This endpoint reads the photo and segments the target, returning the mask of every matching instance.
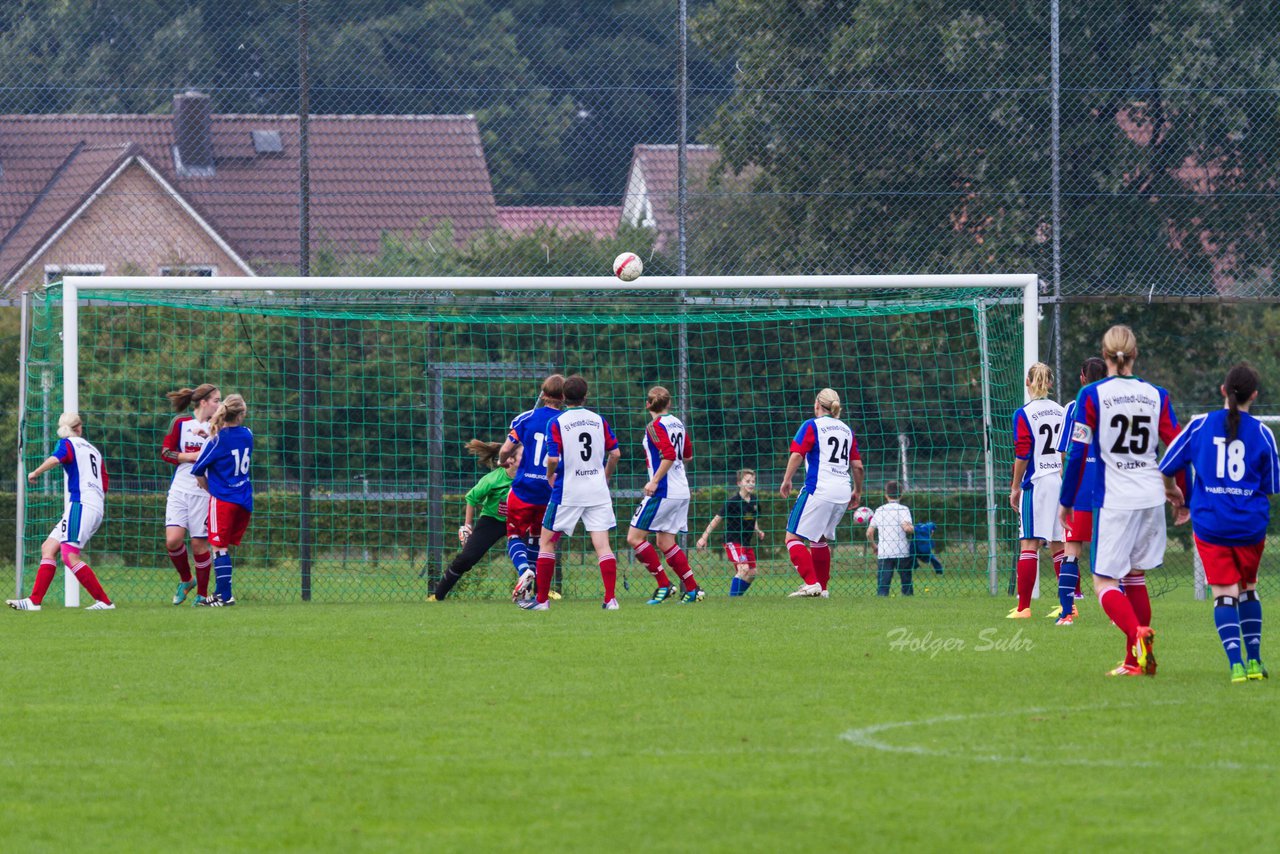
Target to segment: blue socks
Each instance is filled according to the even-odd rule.
[[[1075,606],[1074,594],[1079,578],[1078,559],[1069,557],[1061,563],[1058,581],[1058,592],[1063,618],[1073,613]]]
[[[1262,606],[1255,590],[1241,592],[1238,604],[1238,611],[1240,627],[1248,659],[1261,661],[1260,651],[1262,630]]]
[[[518,577],[527,570],[531,568],[529,560],[527,544],[521,539],[517,537],[512,537],[508,539],[507,552]]]
[[[1215,597],[1214,621],[1222,644],[1230,665],[1244,665],[1241,648],[1240,620],[1238,608],[1238,601],[1235,597],[1227,596]]]
[[[741,578],[735,575],[731,581],[729,596],[740,596],[744,594],[750,586],[752,582]]]
[[[229,553],[223,552],[215,556],[213,562],[213,568],[215,579],[215,594],[226,602],[232,598],[232,560]]]

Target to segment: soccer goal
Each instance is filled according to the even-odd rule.
[[[1038,279],[1033,275],[918,276],[650,277],[625,286],[613,278],[229,278],[70,277],[33,299],[22,368],[22,464],[28,471],[53,448],[58,413],[76,409],[109,462],[110,488],[106,521],[85,552],[115,599],[162,601],[175,580],[164,546],[165,493],[173,470],[160,457],[160,441],[172,417],[164,392],[205,382],[245,396],[255,437],[253,520],[238,560],[238,595],[264,601],[418,600],[457,549],[463,495],[485,472],[462,448],[470,437],[501,442],[514,415],[534,405],[538,384],[547,373],[582,373],[590,383],[589,404],[612,421],[624,453],[613,487],[619,526],[613,544],[633,596],[652,587],[644,568],[629,561],[625,530],[647,475],[640,448],[647,388],[667,385],[694,441],[688,548],[703,587],[719,594],[732,575],[718,530],[705,551],[695,544],[746,468],[756,471],[763,541],[756,543],[759,576],[751,594],[784,591],[796,583],[783,546],[789,504],[776,493],[791,439],[824,386],[838,391],[867,468],[865,505],[881,504],[887,482],[898,481],[917,522],[933,521],[941,575],[926,562],[916,570],[915,595],[995,594],[1012,557],[1017,522],[1004,497],[1012,451],[1007,418],[1024,400],[1022,377],[1037,357]],[[61,481],[55,470],[29,489],[19,476],[16,584],[20,589],[62,507]],[[832,575],[835,593],[873,594],[877,583],[875,555],[851,512],[841,527]],[[500,545],[458,585],[458,595],[497,597],[508,592],[513,573]],[[598,580],[580,535],[561,562],[563,595],[597,595]],[[73,578],[66,587],[68,604],[79,600]]]

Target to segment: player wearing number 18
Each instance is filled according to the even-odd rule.
[[[1258,394],[1258,373],[1248,365],[1238,364],[1229,371],[1220,389],[1226,404],[1223,409],[1193,418],[1170,445],[1159,466],[1166,480],[1166,494],[1176,506],[1182,504],[1182,494],[1171,476],[1192,466],[1195,475],[1189,500],[1195,544],[1215,598],[1214,620],[1235,683],[1266,678],[1261,659],[1262,608],[1255,588],[1270,516],[1269,496],[1280,492],[1280,469],[1276,441],[1270,429],[1247,412]]]
[[[231,547],[239,545],[249,523],[253,507],[253,488],[250,476],[251,458],[254,442],[252,432],[242,425],[248,408],[242,396],[234,393],[223,400],[210,421],[211,437],[190,471],[210,494],[208,523],[209,541],[214,550],[215,593],[211,598],[207,589],[199,590],[196,605],[217,607],[233,605]]]
[[[1150,603],[1144,573],[1163,564],[1166,541],[1164,502],[1165,496],[1156,450],[1158,440],[1169,446],[1178,432],[1178,424],[1167,391],[1132,375],[1138,351],[1136,338],[1130,328],[1119,324],[1109,329],[1102,340],[1102,355],[1107,364],[1108,377],[1083,388],[1077,397],[1071,447],[1060,493],[1060,517],[1066,525],[1077,503],[1094,508],[1091,568],[1101,608],[1126,637],[1126,659],[1109,674],[1114,676],[1155,675]],[[1090,496],[1079,490],[1086,461],[1090,455],[1098,460]]]
[[[805,466],[805,480],[788,520],[786,542],[789,557],[804,582],[790,597],[827,597],[831,563],[829,541],[834,540],[837,527],[847,509],[858,506],[862,493],[863,466],[853,430],[838,418],[841,408],[840,398],[833,389],[824,388],[816,396],[813,408],[814,417],[802,424],[791,444],[788,462],[778,493],[785,498],[791,494],[793,477],[802,462]]]

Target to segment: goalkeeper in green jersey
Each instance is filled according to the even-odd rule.
[[[492,470],[478,481],[465,496],[465,520],[457,532],[462,548],[437,583],[428,601],[444,600],[464,574],[476,565],[493,545],[506,538],[506,502],[521,455],[520,448],[509,457],[505,465],[498,466],[498,454],[503,444],[472,439],[466,444],[466,449]]]

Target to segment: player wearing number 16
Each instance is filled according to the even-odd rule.
[[[254,443],[252,431],[242,425],[248,408],[242,396],[234,393],[223,400],[210,421],[211,437],[190,471],[210,494],[208,523],[209,541],[214,551],[215,594],[210,598],[207,590],[198,592],[197,605],[216,607],[235,605],[232,588],[232,561],[229,548],[239,545],[249,523],[253,507],[253,488],[250,476],[251,458]]]
[[[833,389],[824,388],[816,396],[813,408],[814,417],[802,424],[790,446],[790,455],[778,493],[785,498],[791,494],[793,477],[803,461],[805,468],[805,480],[788,520],[786,542],[789,557],[804,582],[790,597],[827,597],[831,563],[830,541],[834,539],[837,527],[847,509],[859,506],[862,491],[863,467],[853,430],[839,419],[841,405],[839,396]]]
[[[1048,397],[1053,385],[1053,373],[1047,365],[1036,362],[1027,372],[1026,387],[1030,400],[1013,415],[1015,457],[1009,498],[1011,507],[1020,513],[1020,552],[1016,570],[1018,603],[1008,618],[1029,618],[1031,599],[1039,571],[1038,551],[1042,545],[1049,545],[1057,571],[1064,557],[1063,535],[1064,529],[1058,518],[1057,501],[1060,492],[1062,464],[1057,447],[1064,420],[1064,408]]]
[[[1169,445],[1178,433],[1178,424],[1167,391],[1132,375],[1138,351],[1136,338],[1130,328],[1119,324],[1109,329],[1102,340],[1102,355],[1107,364],[1108,377],[1083,388],[1077,398],[1069,453],[1060,494],[1060,517],[1066,525],[1076,504],[1092,506],[1094,528],[1091,567],[1096,591],[1103,611],[1126,636],[1126,660],[1110,672],[1111,676],[1155,674],[1150,602],[1144,573],[1163,564],[1166,541],[1163,480],[1157,463],[1157,441]],[[1098,460],[1091,495],[1081,494],[1080,483],[1088,456]]]

